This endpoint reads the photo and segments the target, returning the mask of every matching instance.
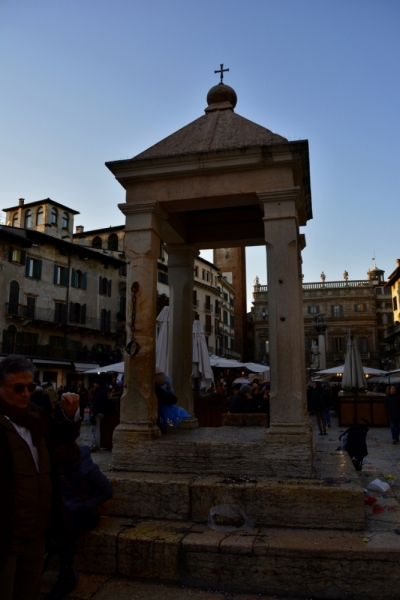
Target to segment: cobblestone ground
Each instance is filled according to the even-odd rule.
[[[201,590],[170,585],[165,585],[149,582],[127,580],[122,578],[81,573],[78,585],[75,590],[65,598],[77,600],[247,600],[258,598],[265,600],[272,600],[279,597],[273,596],[225,593],[211,590]],[[370,471],[372,476],[377,470],[383,475],[392,475],[397,478],[392,482],[392,488],[400,502],[400,445],[393,445],[391,440],[390,429],[386,428],[370,428],[367,437],[367,444],[369,453],[364,462],[363,472],[366,476]],[[326,450],[335,450],[338,446],[339,435],[346,429],[339,427],[335,413],[331,413],[331,426],[328,430],[328,436],[319,436],[315,418],[311,417],[313,425],[316,459]],[[111,451],[102,450],[92,455],[94,460],[102,470],[107,471],[111,469]],[[78,443],[91,445],[90,432],[90,425],[84,422]],[[48,591],[56,579],[56,571],[47,571],[44,577],[43,592]],[[292,597],[280,598],[280,600],[297,600]]]

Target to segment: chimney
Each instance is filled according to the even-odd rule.
[[[21,198],[19,200],[19,206],[23,206],[24,204],[24,200],[25,199]]]
[[[400,267],[400,259],[396,259],[396,262],[399,267]]]
[[[84,226],[80,225],[78,226],[77,224],[76,229],[76,234],[82,234],[84,231]]]

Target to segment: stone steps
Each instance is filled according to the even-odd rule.
[[[240,506],[257,526],[272,527],[280,526],[298,528],[348,529],[355,530],[365,528],[364,495],[360,481],[347,454],[339,453],[326,453],[322,469],[317,463],[314,479],[265,478],[200,476],[177,474],[122,472],[111,471],[107,473],[114,490],[114,497],[106,506],[107,514],[111,516],[147,519],[167,519],[205,524],[211,507],[221,504],[234,504]]]
[[[400,586],[400,536],[396,534],[399,514],[390,526],[375,527],[373,531],[354,532],[261,527],[229,534],[216,532],[205,526],[183,521],[159,520],[136,520],[113,517],[102,517],[100,527],[79,539],[75,562],[82,571],[122,576],[232,592],[260,593],[310,598],[349,598],[367,600],[396,600]]]

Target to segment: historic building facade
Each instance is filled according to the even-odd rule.
[[[306,366],[310,369],[312,361],[311,349],[313,344],[318,344],[318,334],[312,321],[323,313],[327,326],[325,334],[326,366],[328,368],[343,364],[349,330],[351,329],[357,338],[360,352],[364,365],[380,369],[386,353],[387,344],[385,339],[388,331],[393,322],[393,316],[389,294],[384,282],[384,272],[376,267],[367,273],[368,280],[350,280],[345,270],[343,281],[327,281],[325,275],[321,273],[321,282],[303,283],[303,309],[306,358]],[[269,352],[268,301],[268,288],[256,280],[253,293],[253,305],[250,319],[253,323],[254,337],[253,360],[268,362]]]
[[[385,358],[385,366],[387,370],[392,369],[390,370],[400,369],[400,259],[397,259],[397,267],[389,276],[386,284],[386,288],[391,294],[391,298],[394,322],[387,332],[387,336],[385,340],[388,345],[387,352]]]

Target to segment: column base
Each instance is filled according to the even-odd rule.
[[[269,448],[268,453],[273,456],[277,471],[288,476],[295,476],[296,472],[302,471],[304,476],[311,476],[312,472],[313,456],[313,443],[311,423],[303,422],[305,423],[284,423],[272,424],[266,432],[265,439],[266,446]]]
[[[113,440],[112,465],[115,469],[126,468],[127,461],[131,462],[129,456],[132,456],[133,449],[138,443],[154,441],[162,436],[161,431],[156,425],[148,424],[133,424],[121,423],[114,429]],[[134,465],[132,463],[130,468],[134,469]]]

